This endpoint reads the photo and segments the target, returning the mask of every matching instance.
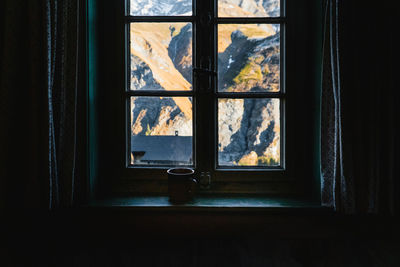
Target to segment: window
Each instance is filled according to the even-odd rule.
[[[317,17],[310,17],[318,8],[309,1],[279,0],[247,1],[223,0],[193,1],[189,0],[173,1],[126,0],[113,3],[98,2],[99,17],[97,21],[98,69],[98,85],[92,98],[99,100],[93,106],[94,136],[91,140],[95,170],[105,192],[111,187],[116,193],[163,193],[167,192],[165,170],[172,166],[189,166],[195,168],[199,177],[203,174],[211,174],[211,185],[202,187],[202,193],[304,193],[312,180],[313,145],[314,125],[316,102],[315,61],[318,55],[312,51],[317,48],[316,38],[310,29]]]

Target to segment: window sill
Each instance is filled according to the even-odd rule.
[[[89,232],[106,232],[111,236],[116,237],[120,236],[128,240],[140,236],[145,238],[152,237],[207,237],[214,238],[218,236],[235,237],[260,236],[277,237],[296,237],[325,236],[333,231],[325,231],[327,226],[332,224],[332,210],[315,203],[287,198],[255,197],[197,196],[192,203],[178,205],[170,204],[167,196],[152,196],[138,197],[112,198],[93,202],[81,209],[82,218],[80,218],[80,224],[86,225]]]
[[[243,196],[238,197],[206,196],[196,196],[193,201],[183,204],[173,204],[169,202],[167,196],[137,196],[135,197],[128,197],[110,198],[102,200],[97,200],[88,204],[88,207],[99,208],[123,208],[139,210],[184,211],[186,210],[199,211],[205,210],[210,211],[279,211],[293,213],[291,212],[301,211],[303,215],[305,212],[330,212],[331,208],[323,207],[318,203],[290,198],[265,197]]]

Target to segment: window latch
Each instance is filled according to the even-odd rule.
[[[210,172],[201,172],[200,174],[199,181],[199,185],[201,189],[209,189],[211,186],[211,176]]]
[[[213,16],[212,16],[211,12],[207,12],[207,13],[200,17],[200,23],[202,27],[210,27],[208,26],[212,25],[213,20]]]
[[[214,79],[217,75],[217,72],[213,71],[210,57],[202,57],[200,61],[200,66],[197,68],[193,68],[193,72],[196,80],[197,80],[199,87],[199,92],[203,93],[210,92],[211,92]]]
[[[202,79],[202,82],[203,86],[199,86],[199,91],[200,93],[204,93],[211,92],[213,78],[217,76],[217,73],[214,71],[208,69],[200,68],[195,68],[193,69],[196,80],[201,81]],[[207,84],[205,86],[204,82],[206,81],[208,80]]]

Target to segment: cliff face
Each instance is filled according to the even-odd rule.
[[[280,107],[278,100],[266,99],[221,99],[219,102],[219,118],[218,116],[219,125],[218,129],[219,135],[219,164],[224,165],[275,165],[279,163],[280,157]],[[256,155],[255,159],[250,164],[242,159],[251,154]]]
[[[273,32],[265,38],[249,38],[239,29],[231,33],[231,43],[223,52],[219,53],[218,60],[218,85],[220,91],[237,92],[260,92],[264,91],[277,92],[280,90],[280,36],[279,32]]]
[[[279,28],[274,25],[259,25],[255,24],[239,25],[230,24],[218,26],[218,90],[233,92],[253,92],[268,91],[276,92],[280,90],[280,38]],[[192,25],[183,23],[137,23],[131,25],[131,90],[192,90]],[[220,99],[218,103],[218,159],[220,165],[278,165],[280,160],[280,100],[266,99]],[[192,136],[192,99],[185,97],[136,97],[131,99],[131,127],[132,135],[173,135]],[[279,10],[278,0],[266,2],[250,0],[220,1],[220,15],[233,10],[238,14],[275,15]],[[148,5],[151,1],[143,1],[136,0],[137,4]],[[169,1],[171,5],[186,1]],[[167,5],[168,1],[160,1]]]
[[[189,83],[192,83],[192,28],[190,24],[185,25],[177,35],[172,38],[170,43],[168,47],[168,54],[174,64],[175,67],[183,76]]]

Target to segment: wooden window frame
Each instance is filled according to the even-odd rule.
[[[293,44],[300,44],[303,50],[312,51],[307,46],[312,44],[316,50],[320,45],[317,37],[307,29],[307,35],[302,37],[296,32],[298,22],[305,13],[310,14],[303,6],[308,1],[281,0],[281,18],[215,18],[214,22],[202,31],[198,32],[197,24],[206,19],[193,12],[193,17],[131,17],[122,1],[110,1],[92,0],[97,10],[97,17],[92,23],[97,29],[90,29],[90,18],[88,31],[97,32],[91,43],[97,44],[96,52],[92,52],[98,60],[92,71],[94,84],[89,91],[89,156],[91,184],[98,195],[162,195],[167,193],[166,172],[167,167],[141,167],[129,168],[127,163],[129,138],[127,122],[130,118],[127,100],[132,95],[155,96],[190,96],[194,98],[193,115],[194,133],[196,148],[205,147],[204,143],[210,143],[210,135],[199,130],[207,127],[205,118],[214,118],[207,122],[216,126],[211,142],[216,149],[198,153],[194,158],[194,169],[211,172],[212,180],[211,187],[199,190],[199,194],[253,194],[293,196],[318,198],[318,189],[319,178],[315,166],[318,162],[316,147],[317,127],[314,120],[318,118],[318,92],[307,99],[295,90],[304,90],[306,78],[296,73],[300,65],[298,61],[305,58]],[[277,93],[241,93],[237,95],[200,90],[196,90],[196,86],[201,88],[206,86],[201,84],[195,85],[195,74],[193,74],[193,92],[134,92],[127,90],[130,78],[127,56],[129,52],[129,22],[149,22],[150,20],[160,22],[191,22],[193,26],[193,67],[197,69],[206,69],[200,63],[200,55],[207,54],[214,57],[211,64],[211,69],[217,69],[214,65],[217,61],[216,48],[216,28],[219,23],[272,23],[281,25],[281,91]],[[217,132],[216,115],[218,97],[240,98],[245,97],[272,97],[281,99],[281,132],[282,168],[257,169],[252,167],[236,169],[216,167]],[[301,106],[295,101],[305,101],[307,110],[304,126],[299,122],[295,110]],[[196,46],[196,39],[203,38],[207,32],[214,37],[207,48]],[[318,91],[318,77],[310,72],[301,73],[308,78],[313,79],[310,92]],[[304,137],[307,127],[311,127],[312,136],[305,141],[306,145],[298,145],[299,136]],[[305,64],[317,69],[316,63],[320,56],[318,51]],[[200,102],[214,109],[206,109],[199,115]],[[211,11],[217,11],[217,1],[214,1]],[[212,84],[216,89],[216,78]],[[303,159],[309,157],[309,164]],[[299,7],[302,12],[294,12]],[[301,23],[307,26],[311,22]],[[317,3],[314,8],[319,11]],[[312,23],[318,20],[314,17]],[[106,56],[105,51],[111,51]],[[299,77],[302,83],[299,87]],[[198,1],[203,4],[207,1]]]

